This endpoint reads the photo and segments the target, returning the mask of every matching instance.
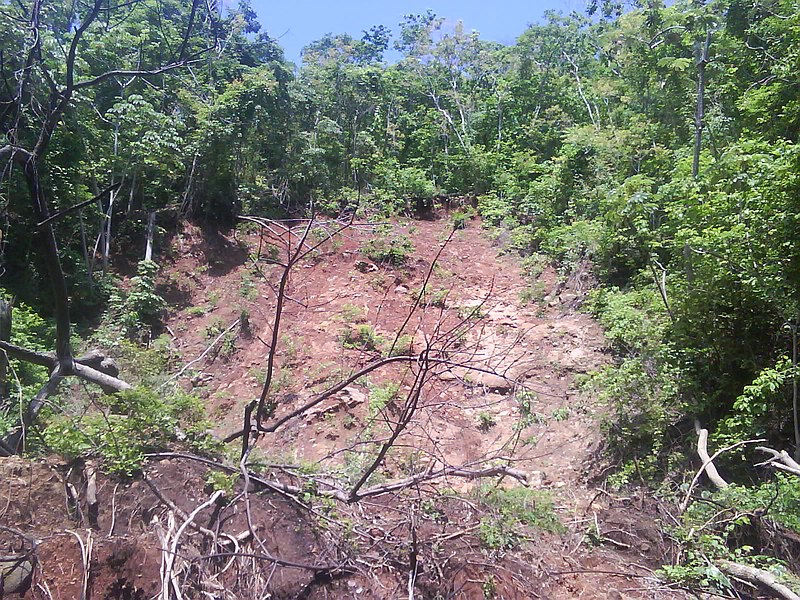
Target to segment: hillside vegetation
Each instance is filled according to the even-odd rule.
[[[409,15],[394,29],[379,24],[357,37],[330,34],[306,47],[299,68],[287,62],[246,1],[234,8],[174,0],[60,2],[0,0],[0,292],[0,461],[10,496],[0,519],[0,593],[29,590],[33,597],[189,598],[310,597],[589,597],[676,597],[701,591],[731,598],[798,598],[800,414],[797,373],[800,302],[800,7],[796,0],[596,3],[584,14],[551,14],[505,47],[431,13]],[[83,579],[59,577],[52,565],[69,558]],[[50,485],[38,456],[63,485]],[[384,58],[391,46],[401,55],[393,64]]]

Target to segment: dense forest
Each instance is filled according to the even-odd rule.
[[[103,455],[97,445],[80,442],[120,423],[93,421],[82,429],[58,414],[80,391],[56,392],[60,382],[86,380],[125,400],[107,400],[111,413],[135,403],[122,435],[152,435],[145,446],[169,447],[172,425],[199,408],[180,392],[165,406],[158,382],[109,364],[105,355],[126,359],[154,346],[166,305],[156,286],[160,267],[151,245],[184,222],[219,230],[288,219],[339,219],[338,223],[379,222],[443,205],[460,206],[462,220],[476,215],[501,252],[518,257],[529,283],[525,301],[541,302],[546,292],[535,281],[549,267],[565,282],[576,273],[590,273],[594,286],[582,306],[602,324],[614,358],[579,383],[603,409],[603,476],[615,490],[640,486],[684,506],[669,534],[685,551],[661,572],[664,579],[738,598],[732,579],[750,580],[779,598],[795,592],[757,578],[785,571],[800,543],[800,414],[797,373],[800,308],[800,8],[797,0],[729,0],[593,4],[585,14],[549,14],[506,47],[431,13],[406,16],[401,24],[376,25],[359,37],[332,33],[304,48],[301,66],[290,64],[245,0],[235,10],[195,0],[74,1],[0,0],[0,234],[0,310],[0,426],[2,455],[60,453],[70,459]],[[246,462],[249,439],[274,412],[269,396],[272,360],[263,394],[247,408],[243,430],[230,438]],[[118,477],[136,476],[140,450],[107,461]],[[222,442],[205,438],[204,425],[184,425],[206,453]],[[701,495],[693,476],[706,465],[712,482]],[[304,239],[290,249],[286,272],[301,258]],[[390,48],[400,54],[396,63],[385,59]]]

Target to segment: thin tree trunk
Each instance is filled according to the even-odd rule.
[[[145,256],[143,260],[148,261],[152,260],[152,254],[153,244],[156,226],[156,211],[151,211],[148,215]]]
[[[792,339],[792,379],[793,417],[795,444],[795,448],[794,457],[796,461],[800,461],[800,416],[798,413],[798,379],[797,375],[798,357],[798,323],[796,319],[791,325]]]
[[[0,297],[0,340],[10,342],[12,319],[12,303]],[[7,380],[8,356],[5,351],[0,351],[0,406],[3,405],[9,396],[9,388]]]
[[[87,284],[90,291],[93,289],[93,267],[89,255],[88,243],[86,234],[86,230],[83,215],[83,211],[81,208],[79,217],[80,219],[80,226],[82,247],[87,274]]]
[[[704,98],[706,79],[706,68],[712,36],[711,31],[707,31],[705,42],[698,52],[697,66],[698,74],[697,99],[695,115],[695,131],[694,146],[693,169],[692,167],[693,178],[697,178],[699,174],[699,164],[702,141],[702,133],[704,126]]]
[[[116,198],[116,191],[112,191],[109,197],[109,205],[103,223],[104,231],[102,245],[102,270],[104,275],[107,274],[109,263],[110,249],[110,245],[112,230],[112,219],[114,203]]]

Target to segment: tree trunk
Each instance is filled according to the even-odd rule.
[[[12,303],[0,297],[0,341],[10,341],[12,318]],[[9,386],[7,381],[8,359],[8,354],[4,351],[0,351],[0,406],[4,405],[9,396]]]
[[[704,126],[704,98],[706,78],[706,68],[712,36],[711,32],[708,30],[705,41],[698,51],[697,63],[698,75],[697,98],[695,117],[695,128],[694,151],[692,174],[695,179],[699,176],[699,164],[702,141],[702,133]]]
[[[152,261],[152,256],[153,244],[156,226],[156,211],[151,211],[148,215],[147,231],[146,236],[146,247],[144,261]]]

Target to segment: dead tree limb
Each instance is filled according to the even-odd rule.
[[[758,464],[755,466],[771,466],[795,475],[800,476],[800,463],[796,462],[788,453],[787,451],[779,451],[767,447],[759,446],[755,448],[757,450],[771,454],[773,458]]]
[[[708,453],[707,446],[707,441],[709,433],[707,429],[701,428],[699,421],[695,421],[695,429],[698,436],[697,445],[697,452],[703,462],[704,467],[706,474],[711,482],[719,489],[727,488],[729,484],[720,475]]]
[[[703,472],[705,472],[718,489],[723,489],[729,485],[719,474],[713,466],[713,461],[722,454],[741,446],[754,443],[762,443],[765,439],[757,439],[741,441],[723,448],[714,453],[715,454],[709,457],[706,445],[707,443],[708,431],[700,427],[699,421],[695,421],[695,425],[698,435],[698,453],[703,461],[703,463],[695,475],[687,490],[686,496],[680,506],[680,513],[685,512],[688,507],[691,500],[691,496]],[[709,473],[709,464],[713,467],[712,471],[713,475]]]
[[[737,578],[758,586],[768,592],[771,597],[787,600],[800,600],[800,596],[784,585],[778,582],[774,575],[767,571],[762,569],[725,560],[719,560],[717,563],[718,568],[727,575]]]

